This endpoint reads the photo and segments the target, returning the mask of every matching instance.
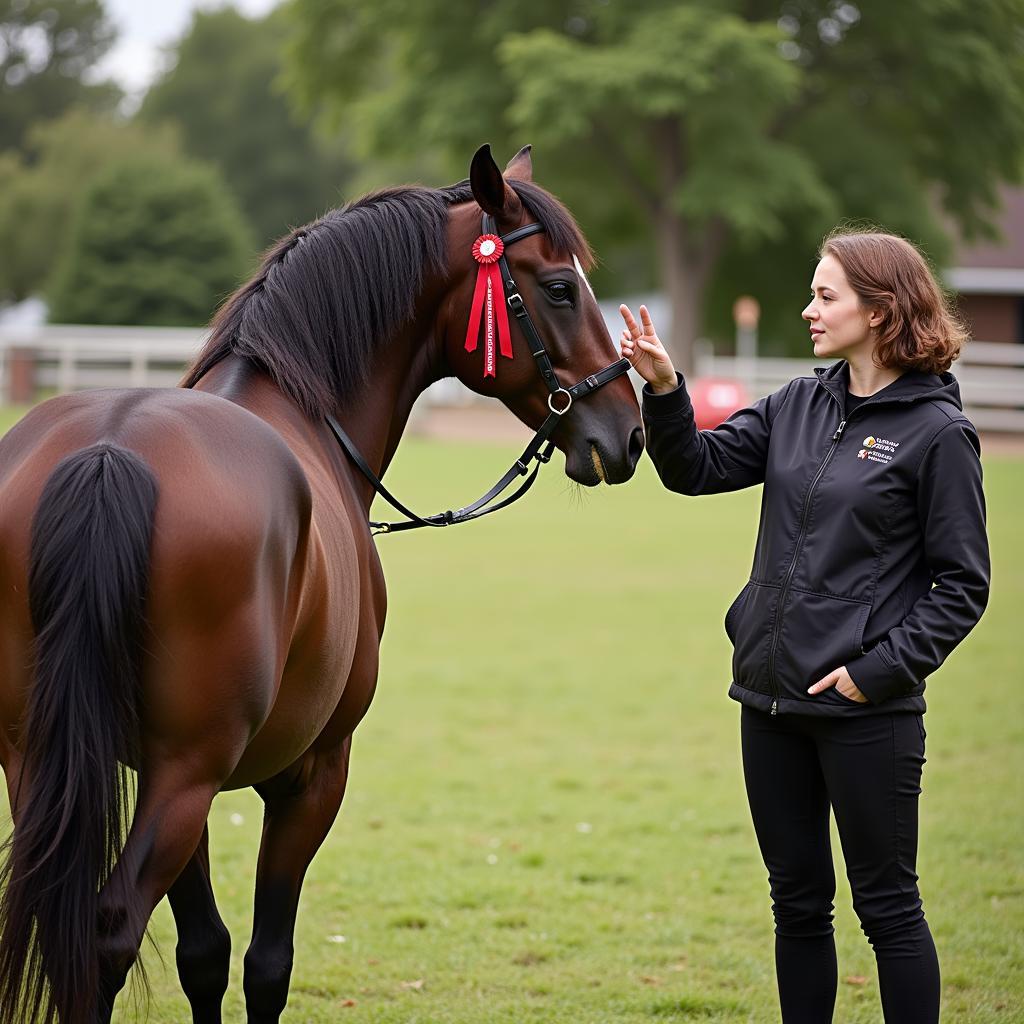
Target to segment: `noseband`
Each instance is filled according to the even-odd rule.
[[[563,416],[570,411],[575,401],[586,397],[601,387],[626,373],[630,366],[629,360],[622,358],[567,388],[561,386],[542,340],[519,292],[503,252],[498,261],[506,304],[516,319],[549,392],[548,400],[549,414],[521,455],[504,475],[485,495],[461,509],[423,517],[418,516],[392,496],[366,462],[333,416],[326,417],[329,427],[348,456],[380,495],[408,520],[395,523],[369,521],[373,534],[398,532],[425,527],[445,527],[471,521],[510,505],[530,489],[542,465],[550,460],[554,447],[550,438]],[[501,236],[505,251],[513,243],[545,230],[540,223],[530,223]],[[485,213],[482,219],[482,234],[498,234],[494,218]],[[527,478],[511,495],[500,501],[495,500],[521,475]],[[536,463],[531,473],[529,466],[535,459]]]

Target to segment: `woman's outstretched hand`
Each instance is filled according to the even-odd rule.
[[[658,337],[646,306],[641,305],[639,310],[641,323],[637,323],[629,307],[624,304],[619,309],[626,326],[620,338],[620,348],[622,356],[628,359],[634,368],[656,393],[664,393],[675,389],[678,385],[676,371],[668,354]]]

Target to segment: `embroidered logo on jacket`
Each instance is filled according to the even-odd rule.
[[[862,443],[864,447],[859,450],[857,454],[858,459],[883,463],[891,462],[900,442],[868,435],[864,438]]]

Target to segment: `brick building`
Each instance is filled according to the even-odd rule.
[[[1003,211],[999,218],[999,225],[1004,237],[1000,242],[961,243],[956,253],[954,266],[945,272],[946,285],[957,293],[960,312],[968,322],[973,338],[978,341],[1023,344],[1024,340],[1024,189],[1003,189]]]

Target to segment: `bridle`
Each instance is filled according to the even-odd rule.
[[[622,358],[567,388],[561,386],[539,333],[529,314],[503,253],[498,260],[506,303],[516,319],[549,392],[548,401],[549,414],[521,455],[503,476],[485,495],[463,508],[423,517],[418,516],[391,495],[333,416],[328,415],[325,420],[344,451],[380,495],[408,520],[394,523],[369,521],[373,534],[392,533],[425,527],[445,527],[471,521],[510,505],[521,497],[530,489],[542,465],[550,460],[554,447],[550,438],[563,416],[569,412],[575,401],[587,397],[601,387],[626,373],[630,367],[629,360]],[[500,237],[506,250],[511,244],[545,230],[540,223],[529,223]],[[482,220],[482,234],[497,235],[495,220],[484,212]],[[500,501],[495,501],[520,475],[527,478],[511,495]],[[536,463],[531,473],[529,466],[535,459]]]

